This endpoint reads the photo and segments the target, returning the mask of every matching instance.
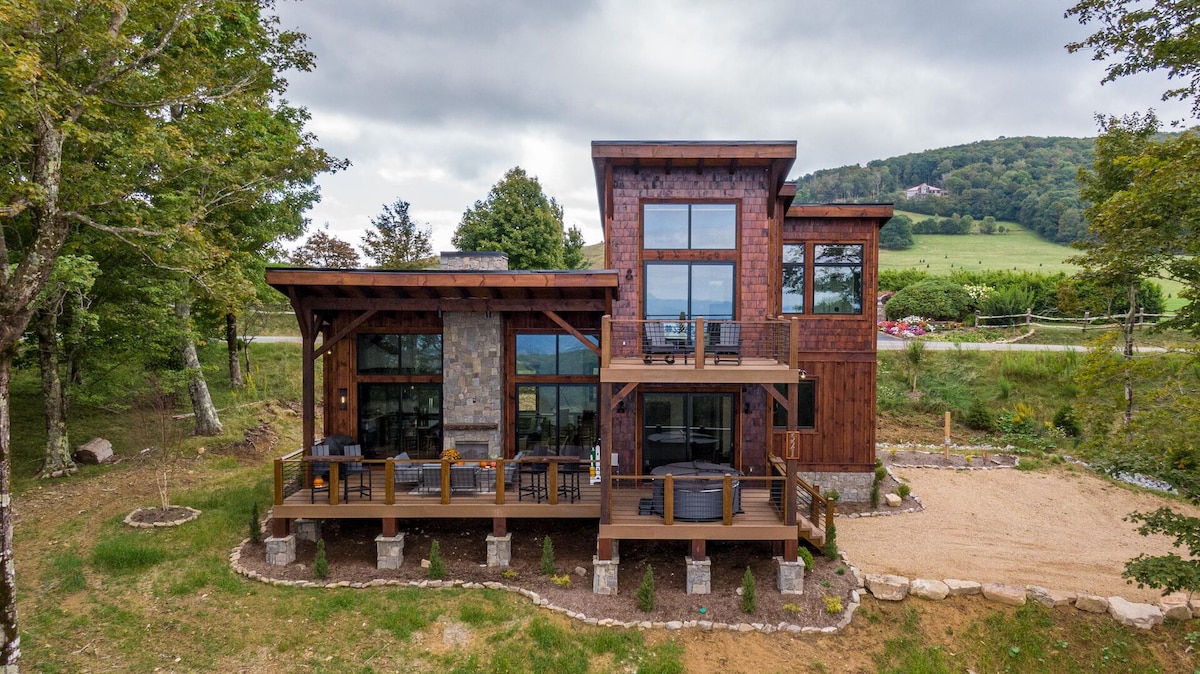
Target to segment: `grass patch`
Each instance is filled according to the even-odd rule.
[[[919,632],[919,618],[916,610],[909,608],[905,613],[900,636],[885,641],[882,650],[874,658],[880,674],[948,674],[957,670],[952,668],[941,645],[928,645]]]
[[[92,553],[92,565],[102,571],[114,574],[125,574],[143,571],[163,562],[167,559],[167,553],[162,547],[141,532],[120,533],[103,538],[96,545]]]
[[[72,550],[65,552],[55,552],[48,555],[42,574],[41,581],[42,591],[51,594],[70,594],[86,589],[86,578],[84,574],[84,559]]]

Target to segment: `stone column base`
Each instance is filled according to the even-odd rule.
[[[707,558],[700,560],[695,560],[688,555],[685,559],[686,565],[686,594],[706,595],[711,593],[711,560]]]
[[[398,569],[402,566],[405,534],[400,533],[393,537],[377,535],[375,539],[377,546],[377,569]]]
[[[487,547],[487,553],[486,562],[488,567],[506,567],[510,566],[511,558],[511,547],[512,535],[510,533],[501,537],[497,537],[493,535],[488,535],[486,539]]]
[[[321,538],[322,529],[320,520],[316,520],[299,518],[293,521],[292,525],[294,534],[298,540],[303,540],[315,542]]]
[[[599,595],[616,595],[618,591],[618,575],[619,563],[614,560],[600,560],[597,556],[593,556],[593,593]]]
[[[284,537],[269,537],[265,539],[266,560],[268,565],[275,566],[285,566],[295,561],[296,557],[296,538],[294,534],[290,534]]]
[[[788,562],[781,557],[774,557],[778,566],[777,575],[777,586],[781,594],[791,594],[798,595],[803,593],[805,565],[803,561]]]

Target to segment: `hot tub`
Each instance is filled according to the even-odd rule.
[[[740,481],[735,478],[743,473],[729,466],[704,462],[682,462],[659,466],[651,471],[651,475],[662,476],[670,474],[676,477],[711,476],[712,479],[697,479],[675,480],[673,489],[674,519],[685,521],[718,521],[723,518],[722,505],[724,475],[734,475],[732,486],[732,511],[740,514]],[[660,515],[664,514],[664,490],[665,480],[654,480],[651,511]]]

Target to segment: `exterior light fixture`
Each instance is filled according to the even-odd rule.
[[[626,409],[624,399],[618,402],[616,409],[616,412],[621,414],[625,413]]]
[[[338,402],[340,410],[344,410],[348,409],[348,389],[344,388],[338,388]]]
[[[743,414],[750,414],[752,410],[751,404],[749,401],[745,401],[743,407]]]
[[[634,277],[633,271],[630,267],[627,271],[625,276],[626,280],[632,281]]]
[[[807,378],[807,374],[806,370],[802,369],[799,372],[799,380],[803,380]]]

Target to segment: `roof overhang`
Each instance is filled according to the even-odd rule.
[[[894,216],[894,204],[791,204],[786,211],[786,218],[852,218],[877,220],[877,224],[881,226]]]
[[[788,174],[796,158],[797,146],[796,141],[592,141],[592,155],[598,196],[602,219],[606,213],[606,176],[609,169],[616,167],[665,167],[669,169],[695,169],[725,167],[732,171],[740,167],[764,167],[769,168],[771,196],[777,195],[784,185]]]
[[[271,268],[266,271],[266,282],[290,298],[294,308],[318,312],[375,310],[382,311],[589,311],[602,313],[609,310],[609,301],[618,297],[618,273],[613,271],[411,271],[287,268]]]

